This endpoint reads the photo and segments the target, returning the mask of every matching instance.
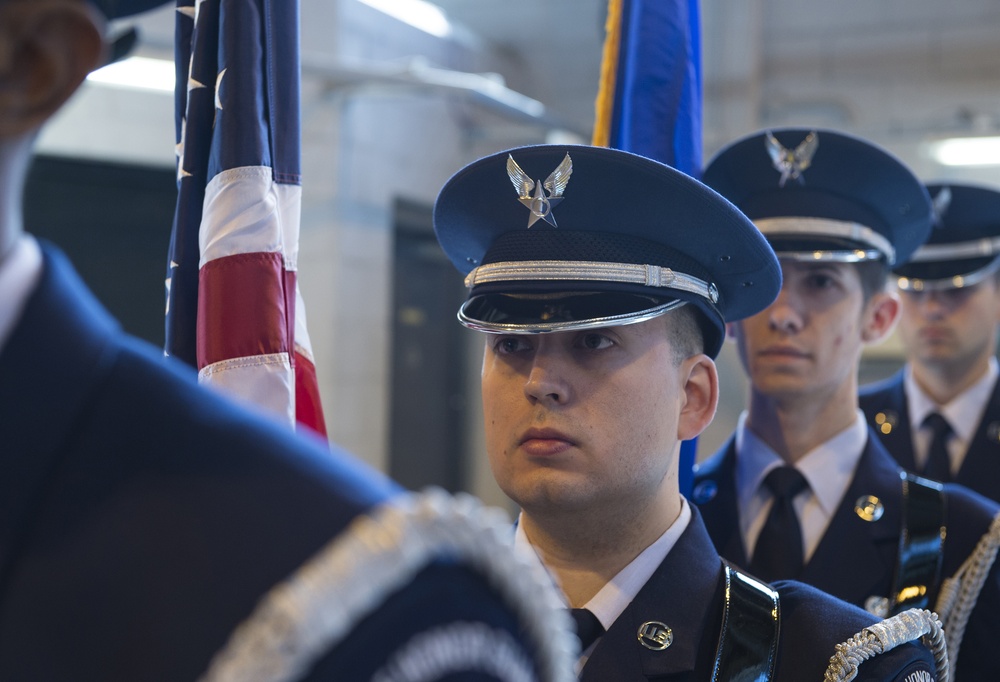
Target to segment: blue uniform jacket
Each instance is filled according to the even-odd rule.
[[[915,466],[910,421],[904,387],[902,370],[890,378],[861,388],[858,402],[869,423],[878,435],[883,445],[904,469],[914,472]],[[1000,381],[994,388],[972,439],[961,467],[953,481],[996,501],[1000,501]],[[887,434],[876,421],[876,417],[880,412],[891,416],[890,428]]]
[[[710,681],[722,622],[725,583],[721,561],[697,510],[693,508],[691,522],[663,562],[630,604],[598,642],[579,678],[584,682],[604,682],[650,680]],[[877,620],[868,613],[796,581],[778,581],[772,585],[780,594],[781,627],[774,681],[821,680],[837,645]],[[934,670],[931,656],[922,646],[907,645],[873,659],[860,668],[858,680],[903,680],[915,670]],[[642,646],[637,637],[640,626],[649,621],[661,622],[671,628],[674,642],[663,651],[653,651]]]
[[[85,288],[61,253],[45,246],[43,277],[0,356],[0,680],[195,681],[260,598],[342,531],[351,520],[397,493],[397,486],[346,456],[292,434],[197,386],[193,370],[165,361],[157,350],[128,338]],[[519,636],[517,619],[478,574],[457,563],[432,564],[356,627],[354,632],[321,659],[309,679],[369,679],[374,669],[415,632],[455,621],[481,621]]]
[[[874,437],[870,435],[854,476],[841,503],[815,552],[796,579],[858,606],[863,606],[870,595],[885,596],[889,593],[897,560],[901,522],[902,490],[899,467]],[[727,445],[696,469],[693,498],[703,514],[709,534],[720,554],[738,566],[747,566],[747,553],[740,531],[735,484],[735,440],[731,438]],[[995,563],[970,617],[957,662],[958,679],[972,680],[993,679],[997,668],[991,649],[1000,631],[1000,567]],[[998,509],[994,503],[959,486],[945,486],[947,537],[944,544],[942,577],[953,576],[989,527]],[[882,501],[885,510],[879,521],[864,521],[854,511],[855,502],[865,495],[874,495]],[[937,597],[936,588],[928,601],[932,607]]]

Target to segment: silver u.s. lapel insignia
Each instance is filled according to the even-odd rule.
[[[803,183],[802,174],[810,165],[819,143],[817,131],[812,131],[806,137],[794,150],[787,149],[768,131],[766,135],[766,146],[774,168],[781,173],[778,187],[784,187],[787,181],[791,179]]]
[[[508,175],[518,195],[519,201],[530,210],[527,227],[531,228],[538,220],[543,220],[554,227],[558,227],[552,209],[562,201],[563,195],[573,170],[571,158],[567,153],[562,161],[544,182],[532,180],[509,154],[506,168]]]
[[[648,649],[655,651],[661,651],[667,648],[672,644],[673,636],[671,628],[661,622],[655,621],[647,621],[640,626],[637,636],[641,645]]]

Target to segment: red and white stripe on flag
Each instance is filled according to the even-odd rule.
[[[274,3],[267,0],[178,0],[177,56],[179,84],[177,98],[179,196],[170,253],[166,352],[197,365],[200,381],[274,413],[291,425],[304,425],[326,435],[317,379],[296,277],[301,200],[297,0]]]
[[[197,355],[200,380],[258,404],[295,424],[295,378],[293,360],[295,301],[295,254],[286,232],[297,229],[301,187],[275,183],[270,167],[245,167],[226,170],[215,176],[206,187],[200,236],[199,296],[197,326]]]

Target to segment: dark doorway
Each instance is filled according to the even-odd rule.
[[[462,464],[463,430],[465,419],[463,328],[456,321],[456,312],[464,297],[462,278],[440,249],[432,230],[430,207],[399,201],[395,207],[394,282],[393,291],[390,469],[389,474],[407,488],[418,490],[432,484],[453,491],[464,489],[465,475]]]
[[[27,182],[25,194],[25,229],[33,235],[51,241],[65,252],[83,279],[99,299],[129,332],[162,347],[164,338],[165,278],[167,253],[177,194],[173,169],[47,156],[35,157]]]

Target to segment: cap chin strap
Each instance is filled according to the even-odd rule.
[[[926,291],[938,291],[963,288],[975,286],[996,273],[1000,268],[1000,255],[983,267],[970,273],[932,280],[909,277],[898,277],[896,282],[897,288],[903,291],[917,292]]]
[[[620,326],[634,324],[652,319],[685,305],[686,301],[675,299],[663,304],[637,312],[582,320],[527,323],[507,323],[485,322],[466,315],[466,308],[472,301],[466,301],[459,310],[458,319],[463,326],[477,331],[495,334],[538,334],[592,329],[613,326]]]
[[[895,249],[887,238],[873,229],[858,223],[813,217],[779,217],[753,220],[759,231],[773,243],[774,237],[804,238],[829,237],[853,241],[872,248],[841,248],[794,251],[783,251],[775,249],[780,258],[804,261],[835,262],[853,263],[884,258],[891,266],[895,261]]]

